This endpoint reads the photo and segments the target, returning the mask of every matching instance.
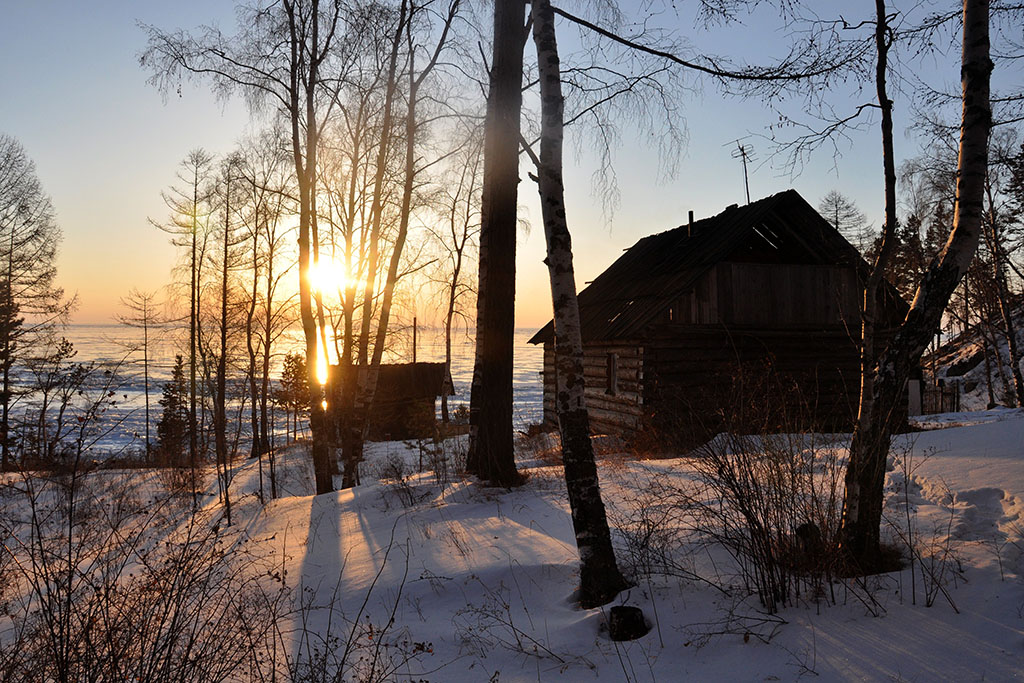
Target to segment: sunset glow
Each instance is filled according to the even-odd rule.
[[[312,289],[320,293],[336,295],[344,288],[347,281],[346,271],[344,266],[333,259],[321,257],[318,261],[312,264],[309,271],[309,278]]]
[[[321,256],[316,263],[311,264],[308,275],[312,291],[320,296],[323,301],[332,305],[340,304],[345,288],[352,287],[357,291],[363,291],[367,286],[367,281],[350,275],[345,265],[329,256]]]
[[[316,375],[318,383],[322,386],[327,384],[329,373],[329,350],[324,348],[323,337],[325,336],[318,333],[317,342]],[[333,339],[333,328],[328,324],[325,330],[327,340]]]
[[[1024,2],[779,0],[626,1],[299,0],[157,1],[1,0],[0,76],[6,103],[0,116],[0,682],[94,680],[581,681],[1024,680]]]

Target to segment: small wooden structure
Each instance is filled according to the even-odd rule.
[[[640,240],[579,294],[585,361],[586,397],[593,431],[633,436],[641,432],[690,440],[728,429],[817,428],[837,431],[850,429],[857,409],[859,386],[860,297],[869,267],[853,247],[793,189],[741,207],[734,205],[715,217],[690,223]],[[529,340],[544,345],[544,423],[556,427],[553,321]],[[887,282],[878,296],[880,345],[906,314],[907,305]]]
[[[961,412],[960,389],[960,382],[940,378],[933,384],[927,384],[919,387],[920,394],[921,414],[933,414],[951,412]]]
[[[415,362],[400,364],[380,364],[375,397],[370,412],[367,438],[371,440],[428,438],[433,436],[436,416],[436,398],[446,391],[453,395],[451,379],[447,375],[444,363]],[[335,397],[328,402],[328,406],[337,406],[341,403],[336,393],[328,387],[328,395]],[[340,377],[339,366],[331,366],[329,377]]]

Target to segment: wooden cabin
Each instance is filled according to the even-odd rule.
[[[453,395],[451,379],[447,375],[444,363],[416,362],[412,363],[380,365],[374,401],[370,411],[367,438],[371,440],[396,440],[433,437],[436,415],[436,398],[446,391]],[[328,386],[329,405],[340,405],[336,389]],[[338,366],[331,366],[330,378],[340,377]]]
[[[693,441],[726,429],[764,430],[783,429],[851,430],[857,410],[859,387],[860,298],[869,267],[854,247],[793,189],[741,206],[733,205],[718,215],[670,230],[641,239],[579,294],[585,361],[586,399],[594,432]],[[551,321],[529,340],[544,345],[544,422],[547,427],[557,427],[555,403],[554,327]],[[879,328],[883,342],[905,315],[908,306],[887,282],[879,294]]]

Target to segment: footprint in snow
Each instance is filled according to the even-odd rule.
[[[1009,504],[1006,494],[1002,489],[991,487],[956,492],[954,503],[960,511],[959,518],[953,531],[953,536],[961,540],[986,540],[1005,535],[999,528],[1000,524],[1008,520],[1004,507]]]

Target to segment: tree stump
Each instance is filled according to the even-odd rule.
[[[615,606],[610,609],[608,622],[609,634],[612,640],[619,641],[634,640],[646,634],[650,630],[641,609],[634,606]]]

